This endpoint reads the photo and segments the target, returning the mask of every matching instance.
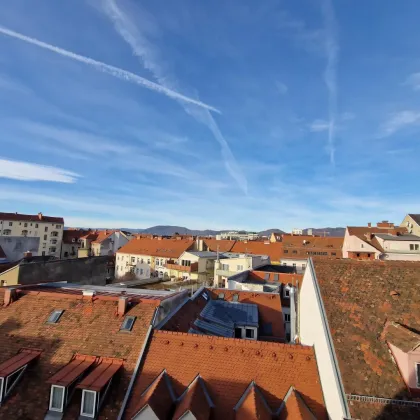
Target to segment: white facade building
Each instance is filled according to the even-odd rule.
[[[258,233],[254,232],[253,232],[231,231],[229,232],[223,232],[220,234],[216,235],[216,239],[219,240],[237,240],[241,241],[250,240],[255,240],[259,238],[259,237]]]

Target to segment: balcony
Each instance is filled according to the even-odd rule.
[[[192,263],[190,266],[186,266],[173,263],[169,263],[165,264],[165,266],[167,269],[174,270],[191,273],[194,272],[198,272],[198,262],[194,262],[196,263]]]

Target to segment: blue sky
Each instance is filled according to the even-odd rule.
[[[241,228],[250,229],[343,226],[389,219],[399,223],[407,212],[420,212],[418,164],[420,124],[420,2],[413,0],[398,2],[347,0],[211,1],[182,0],[169,2],[122,0],[13,0],[0,0],[0,208],[4,210],[64,216],[67,225],[98,227],[146,227],[158,224],[182,225],[192,228]]]

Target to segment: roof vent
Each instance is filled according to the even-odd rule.
[[[93,290],[83,290],[83,296],[85,297],[89,297],[93,298],[94,294],[95,296],[95,291]]]

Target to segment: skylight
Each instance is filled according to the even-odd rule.
[[[126,316],[121,326],[120,331],[124,331],[128,332],[132,330],[136,317],[134,316]]]
[[[53,324],[57,323],[64,311],[65,310],[54,310],[50,315],[47,321],[47,323],[49,323]]]

